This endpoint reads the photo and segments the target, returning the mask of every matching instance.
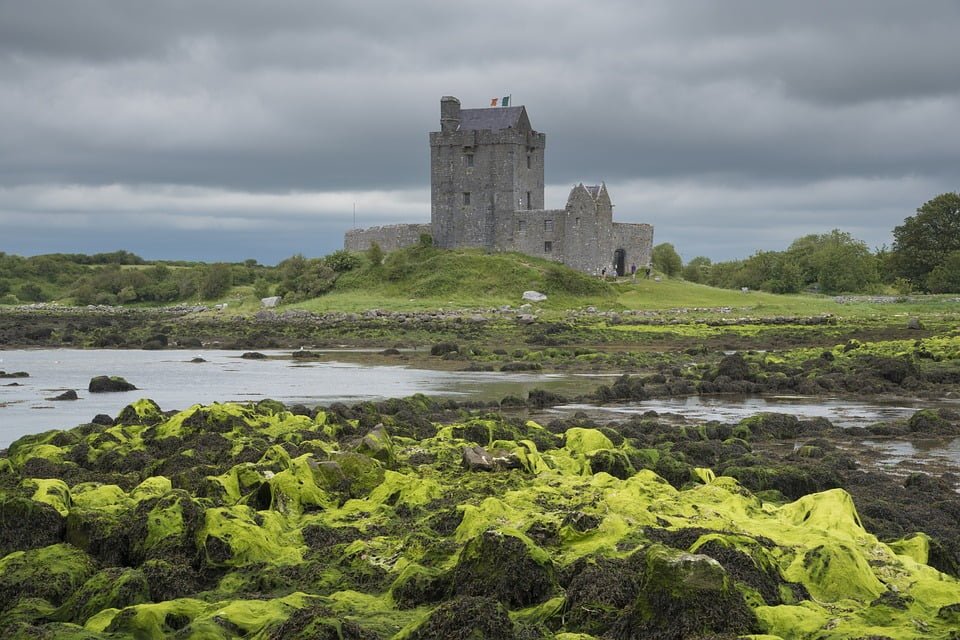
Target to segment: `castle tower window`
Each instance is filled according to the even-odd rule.
[[[472,153],[466,153],[465,156],[465,165],[469,168],[474,167],[474,154]]]
[[[550,241],[545,241],[544,244],[544,253],[548,253],[552,252],[552,242]]]
[[[532,168],[532,157],[529,153],[526,157],[527,168],[530,169]]]
[[[532,209],[532,204],[531,193],[532,192],[528,191],[526,192],[527,210]]]
[[[544,231],[548,233],[549,233],[553,232],[554,228],[554,221],[551,219],[546,219],[548,220],[544,220]]]
[[[526,230],[526,220],[517,220],[517,230],[518,232],[522,232]]]
[[[463,204],[464,206],[468,206],[470,205],[471,197],[471,193],[469,192],[463,192]]]

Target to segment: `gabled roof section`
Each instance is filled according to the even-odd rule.
[[[609,203],[610,200],[605,183],[606,182],[602,182],[598,185],[591,185],[583,187],[598,204],[605,203]]]
[[[532,129],[524,106],[516,107],[500,107],[473,109],[463,109],[460,113],[460,125],[459,130],[464,131],[484,130],[497,131],[510,128],[525,131]]]

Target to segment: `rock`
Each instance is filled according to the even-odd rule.
[[[718,367],[717,376],[725,376],[732,380],[747,380],[751,379],[749,366],[741,354],[737,353],[733,353],[724,357],[721,361]]]
[[[557,587],[554,566],[544,555],[535,553],[536,545],[515,535],[495,530],[488,530],[466,542],[450,577],[455,595],[492,597],[510,608],[520,608],[543,602]]]
[[[0,378],[24,378],[29,377],[29,373],[23,371],[13,372],[0,371]]]
[[[534,302],[540,302],[546,300],[547,298],[546,294],[531,290],[527,290],[522,295],[522,299],[527,300]]]
[[[912,330],[922,330],[923,327],[918,317],[910,317],[907,322],[906,328]]]
[[[78,400],[79,396],[77,395],[76,391],[71,389],[72,390],[67,390],[60,394],[54,397],[48,398],[48,400],[55,401],[63,401]]]
[[[442,342],[441,343],[437,343],[431,346],[430,355],[435,356],[442,356],[448,353],[455,353],[459,352],[459,347],[456,343]]]
[[[519,324],[526,325],[532,324],[536,322],[537,318],[535,315],[529,314],[521,314],[517,317],[517,321]]]
[[[193,358],[190,361],[190,363],[204,363],[208,361],[203,358],[198,356]]]
[[[86,582],[96,571],[96,564],[90,556],[74,546],[60,543],[7,556],[0,574],[0,609],[5,609],[25,597],[40,597],[58,607],[76,590]]]
[[[432,611],[425,621],[408,636],[410,640],[432,640],[440,638],[454,638],[494,640],[515,640],[517,636],[514,625],[502,604],[491,598],[490,597],[465,597],[452,600],[442,604]]]
[[[254,359],[258,360],[261,359],[265,359],[268,357],[264,354],[259,352],[246,352],[239,356],[243,359]]]
[[[144,573],[140,570],[116,567],[110,567],[100,571],[85,582],[82,587],[72,594],[58,612],[58,617],[81,625],[92,616],[107,608],[122,608],[150,601],[150,589]]]
[[[106,414],[97,414],[91,421],[92,424],[107,426],[113,426],[114,422],[113,418]]]
[[[137,390],[136,386],[130,383],[123,378],[118,376],[97,376],[91,379],[88,386],[88,391],[92,393],[117,392],[121,392]]]
[[[384,425],[379,423],[365,435],[358,446],[357,451],[389,466],[395,462],[395,455],[392,441]]]
[[[260,301],[263,308],[274,308],[278,305],[281,300],[281,296],[272,296],[263,298]]]
[[[620,639],[635,638],[656,638],[680,640],[693,637],[708,637],[711,633],[724,636],[759,632],[759,627],[754,614],[719,562],[708,556],[672,550],[656,543],[641,553],[645,555],[644,571],[639,584],[640,589],[636,599],[605,637]]]
[[[65,530],[64,516],[49,504],[20,497],[8,497],[0,501],[0,558],[12,552],[48,546],[62,541]]]
[[[477,446],[472,446],[465,449],[462,454],[462,466],[471,471],[493,471],[496,466],[492,456],[483,447]]]

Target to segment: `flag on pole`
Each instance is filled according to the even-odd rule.
[[[498,103],[498,98],[493,98],[492,97],[490,106],[492,107],[496,107]]]
[[[512,96],[505,96],[501,98],[492,98],[489,106],[494,107],[498,106],[505,107],[509,106],[510,102]]]

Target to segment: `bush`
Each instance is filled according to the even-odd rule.
[[[339,250],[330,254],[324,258],[324,263],[334,271],[338,273],[346,272],[354,269],[360,266],[361,260],[358,255],[345,250]]]
[[[379,244],[373,241],[365,253],[367,259],[371,266],[376,267],[380,266],[384,260],[384,254]]]

